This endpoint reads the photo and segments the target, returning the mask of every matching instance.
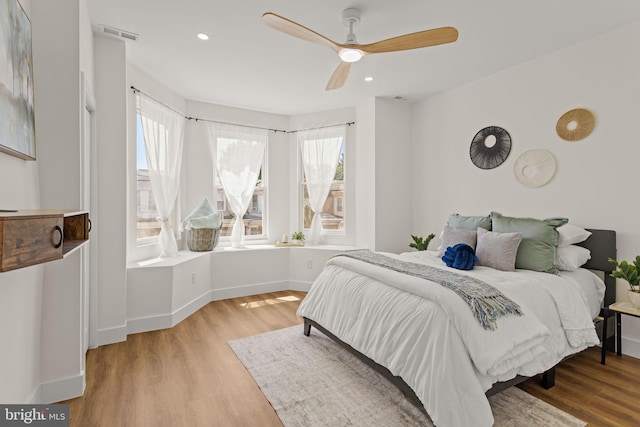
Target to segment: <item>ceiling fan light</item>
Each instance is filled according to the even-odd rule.
[[[356,49],[345,49],[341,51],[339,55],[342,61],[347,62],[356,62],[361,59],[363,55],[361,51]]]

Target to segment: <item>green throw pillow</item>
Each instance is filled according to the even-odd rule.
[[[507,232],[516,232],[521,233],[522,239],[517,252],[515,267],[518,269],[526,269],[536,271],[558,274],[558,270],[555,264],[559,235],[556,228],[568,222],[567,218],[551,218],[542,220],[533,218],[528,218],[508,217],[492,211],[491,215],[493,231],[502,233]]]
[[[469,230],[477,230],[478,227],[483,228],[489,231],[493,230],[492,229],[492,221],[490,216],[463,216],[457,213],[455,213],[450,215],[448,222],[448,225],[455,228],[459,228]]]

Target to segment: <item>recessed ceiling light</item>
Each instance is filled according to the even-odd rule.
[[[198,33],[197,36],[200,40],[208,40],[210,36],[205,33]]]
[[[373,77],[372,76],[368,76],[363,79],[367,82],[369,82],[373,81]]]

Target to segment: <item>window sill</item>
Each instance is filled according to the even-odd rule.
[[[179,251],[178,256],[176,257],[159,258],[159,257],[154,258],[131,263],[128,264],[128,269],[137,268],[167,267],[172,267],[189,261],[203,256],[207,256],[210,252]]]
[[[271,250],[288,250],[290,249],[298,251],[302,250],[323,251],[351,251],[364,249],[359,247],[339,245],[308,245],[296,247],[277,247],[272,244],[258,244],[254,245],[248,245],[240,248],[224,247],[217,247],[212,251],[195,252],[187,250],[181,250],[177,257],[165,258],[155,258],[129,263],[127,269],[164,267],[173,267],[200,257],[207,256],[210,254],[222,253],[245,252]]]

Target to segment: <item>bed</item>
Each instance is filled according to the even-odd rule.
[[[590,251],[591,257],[580,269],[552,274],[525,270],[501,271],[478,265],[471,270],[453,271],[457,281],[479,280],[490,284],[521,310],[517,315],[506,313],[496,319],[479,321],[487,315],[474,314],[465,301],[445,286],[424,286],[429,280],[411,273],[407,274],[383,264],[420,265],[429,270],[450,270],[435,251],[411,252],[403,254],[369,253],[375,262],[353,253],[342,254],[329,260],[298,309],[298,315],[304,319],[304,334],[309,336],[312,326],[341,344],[391,380],[428,413],[436,426],[492,426],[493,418],[487,397],[535,375],[543,374],[543,386],[548,388],[554,385],[554,366],[565,358],[601,342],[594,320],[602,313],[601,307],[615,302],[615,280],[609,276],[612,265],[606,260],[616,257],[616,236],[614,231],[589,229],[591,236],[576,244]],[[599,277],[592,270],[603,272]]]

